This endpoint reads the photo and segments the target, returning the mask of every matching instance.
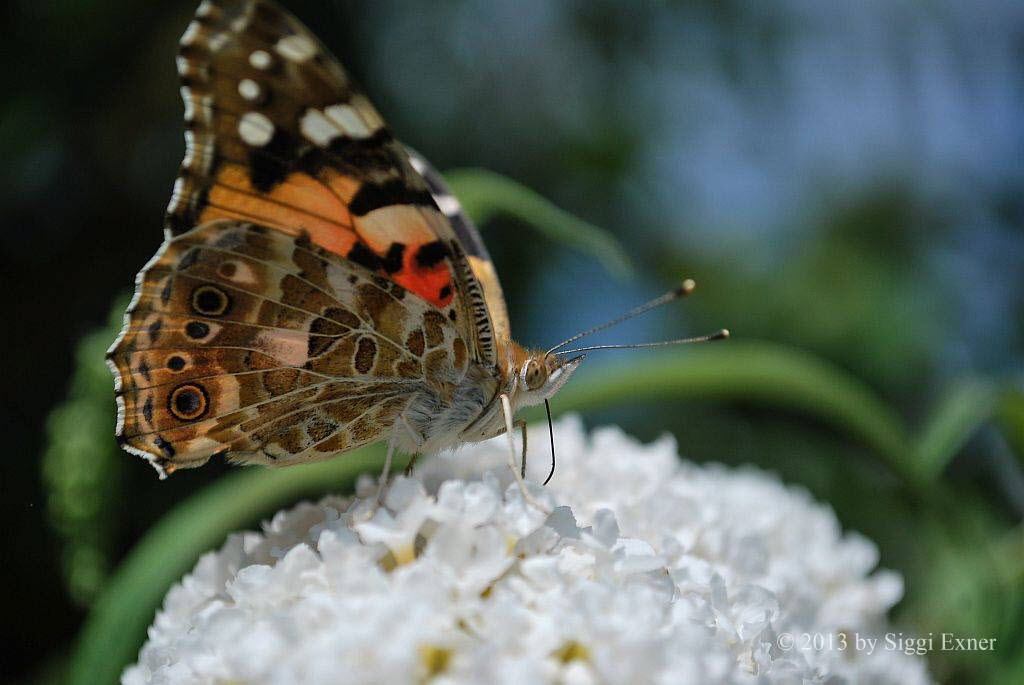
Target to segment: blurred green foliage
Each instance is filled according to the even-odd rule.
[[[62,541],[61,564],[69,594],[77,604],[87,606],[102,586],[110,567],[117,521],[118,499],[121,488],[123,457],[116,448],[112,450],[108,436],[111,428],[111,374],[103,362],[106,350],[122,326],[127,298],[119,298],[114,305],[108,324],[83,338],[76,351],[76,364],[66,400],[51,412],[46,428],[49,437],[42,461],[43,480],[47,489],[47,510],[49,520]]]

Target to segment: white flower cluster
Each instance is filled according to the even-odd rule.
[[[851,636],[885,632],[885,613],[902,594],[901,580],[894,572],[874,571],[878,554],[870,541],[842,531],[831,510],[758,470],[695,465],[680,461],[670,437],[643,447],[617,429],[602,429],[587,437],[578,418],[556,424],[559,466],[551,485],[534,493],[554,511],[548,517],[525,503],[502,469],[507,445],[503,438],[426,462],[416,480],[398,477],[372,520],[360,520],[368,499],[329,498],[280,513],[259,532],[235,535],[217,552],[210,553],[169,593],[136,663],[123,674],[123,684],[221,682],[268,683],[728,683],[929,683],[923,660],[894,651],[857,652]],[[530,451],[532,467],[547,469],[546,444]],[[369,496],[371,483],[362,482],[359,490]]]

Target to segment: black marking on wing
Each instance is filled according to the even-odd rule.
[[[417,250],[415,257],[416,264],[421,268],[431,268],[449,256],[448,251],[443,242],[439,240],[424,244]]]
[[[381,258],[362,242],[356,242],[346,256],[347,259],[364,267],[372,271],[377,271],[381,266]]]
[[[381,259],[381,265],[384,271],[389,274],[395,273],[402,269],[403,265],[403,259],[406,246],[404,243],[393,242],[386,253]]]
[[[159,435],[154,438],[154,443],[164,454],[167,459],[171,459],[175,456],[176,452],[172,444]]]
[[[275,127],[274,133],[271,139],[265,146],[251,148],[249,155],[249,169],[252,186],[261,193],[267,193],[286,179],[293,169],[294,162],[300,155],[302,145],[292,136],[279,127]]]
[[[493,358],[495,351],[493,341],[491,319],[481,287],[476,279],[472,277],[469,264],[458,241],[452,241],[450,247],[451,252],[454,257],[453,261],[462,273],[460,275],[465,286],[464,290],[469,312],[472,317],[474,328],[478,333],[477,341],[483,358]]]
[[[410,188],[404,180],[398,179],[393,179],[381,184],[365,182],[354,196],[349,204],[349,211],[355,216],[364,216],[375,209],[395,205],[417,205],[431,207],[435,207],[434,199],[429,191]]]

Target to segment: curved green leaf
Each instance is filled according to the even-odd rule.
[[[948,464],[970,438],[981,426],[992,418],[998,404],[999,392],[993,384],[979,379],[969,379],[958,384],[948,391],[921,431],[917,440],[917,467],[922,477],[931,480],[939,477]]]
[[[622,246],[610,232],[595,226],[561,209],[531,189],[509,178],[485,169],[460,169],[448,172],[445,177],[466,211],[476,223],[483,225],[497,215],[502,214],[515,218],[533,227],[553,240],[573,247],[598,259],[610,274],[623,279],[632,275],[634,269]]]

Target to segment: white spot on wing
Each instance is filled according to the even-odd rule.
[[[183,162],[183,166],[190,168],[192,167],[194,162],[196,149],[196,142],[194,132],[190,130],[186,130],[184,134],[186,145],[186,150]]]
[[[239,120],[238,127],[238,132],[243,141],[250,145],[260,147],[267,144],[273,136],[274,132],[274,125],[266,116],[258,112],[248,112]]]
[[[125,405],[124,399],[120,394],[115,396],[117,411],[115,429],[115,435],[122,435],[124,431]],[[115,375],[115,392],[120,392],[122,384],[120,377],[120,372],[117,366],[108,360],[108,367],[112,370]]]
[[[191,89],[187,86],[182,86],[180,89],[181,96],[184,104],[184,117],[185,121],[190,122],[194,120],[196,115],[195,106],[192,97]]]
[[[366,123],[367,127],[372,131],[376,131],[384,126],[384,122],[377,111],[365,96],[361,95],[357,95],[352,98],[352,104]]]
[[[179,55],[176,58],[176,65],[179,76],[184,76],[188,73],[189,69],[189,62],[187,58],[183,56]]]
[[[299,367],[308,361],[309,334],[298,331],[273,330],[262,332],[256,336],[253,346],[256,350],[266,353],[286,365]]]
[[[249,59],[250,64],[255,68],[262,70],[265,70],[271,67],[273,61],[271,55],[267,52],[263,50],[256,50],[250,54]]]
[[[303,136],[318,146],[324,147],[328,145],[332,139],[339,136],[340,132],[337,127],[318,110],[313,108],[308,108],[300,121],[300,130]]]
[[[251,79],[246,78],[241,80],[238,85],[238,91],[241,96],[247,100],[252,101],[258,100],[261,96],[261,88],[256,82]]]
[[[418,155],[412,154],[410,156],[410,161],[411,165],[416,172],[422,175],[426,172],[426,166],[424,161]]]
[[[197,134],[190,130],[185,130],[186,151],[183,166],[195,169],[205,174],[212,163],[213,151],[213,144],[208,134]]]
[[[218,52],[228,41],[231,37],[228,33],[222,32],[214,35],[209,39],[208,44],[209,49],[213,52]]]
[[[241,260],[232,260],[224,262],[224,264],[230,264],[234,265],[235,269],[234,273],[227,279],[237,283],[252,285],[258,284],[258,280],[255,272],[251,265]]]
[[[325,109],[325,114],[336,123],[339,128],[351,137],[358,138],[364,138],[370,136],[372,132],[356,110],[351,105],[331,105]]]
[[[460,204],[454,196],[445,194],[435,196],[435,201],[442,213],[448,216],[453,216],[459,213],[460,209],[461,209]]]
[[[169,213],[173,213],[177,211],[180,202],[184,196],[185,192],[185,181],[182,177],[178,177],[175,181],[172,192],[170,201],[166,211]]]
[[[179,42],[180,45],[187,46],[193,44],[198,37],[201,28],[199,23],[193,20],[187,27]]]
[[[213,7],[212,3],[208,0],[203,0],[198,7],[196,11],[196,16],[202,17],[206,17],[212,15]]]
[[[275,46],[275,50],[285,58],[295,62],[303,62],[311,58],[316,52],[316,45],[306,37],[301,35],[291,35],[280,39]]]

